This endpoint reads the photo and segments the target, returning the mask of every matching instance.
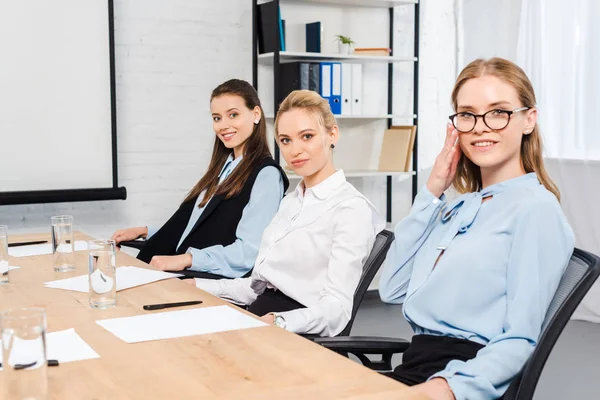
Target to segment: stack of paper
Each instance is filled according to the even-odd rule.
[[[52,247],[51,243],[43,243],[45,244],[31,245],[25,246],[9,247],[9,255],[13,257],[21,257],[43,255],[52,254]],[[76,251],[87,250],[87,246],[86,241],[80,240],[74,242],[74,250]]]
[[[68,330],[54,332],[46,334],[46,347],[47,359],[53,359],[57,360],[61,363],[98,358],[100,357],[76,332],[74,329],[66,329]],[[14,348],[11,354],[11,358],[22,358],[28,356],[28,346],[21,346],[20,354],[15,354],[20,351]],[[0,360],[2,360],[2,342],[0,339]],[[22,343],[27,341],[21,339]]]
[[[184,275],[130,266],[123,266],[116,268],[116,290],[119,291],[135,287],[166,279],[179,277]],[[43,283],[47,287],[89,293],[89,279],[87,274],[80,276]]]
[[[203,334],[268,326],[263,322],[225,305],[223,306],[197,308],[186,310],[138,315],[138,316],[118,318],[96,321],[100,325],[127,343],[133,343],[163,339],[192,336]]]

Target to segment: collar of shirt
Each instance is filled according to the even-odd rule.
[[[466,232],[475,220],[484,199],[506,191],[510,189],[519,187],[536,186],[540,184],[535,173],[529,173],[519,177],[495,184],[487,187],[478,192],[472,192],[463,194],[447,206],[443,212],[442,219],[442,223],[450,223],[452,224],[446,235],[438,246],[438,250],[445,250],[456,234]]]
[[[323,181],[313,187],[305,189],[304,184],[304,180],[300,181],[296,188],[295,193],[301,201],[305,197],[306,193],[312,193],[314,197],[320,200],[324,200],[328,198],[334,191],[336,189],[346,181],[345,175],[343,170],[339,170],[327,178]]]
[[[239,157],[235,159],[234,160],[233,153],[231,153],[226,160],[222,169],[219,174],[220,182],[221,182],[228,177],[235,168],[241,161],[243,159],[243,155]]]

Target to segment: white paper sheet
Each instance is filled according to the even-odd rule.
[[[19,266],[9,266],[8,261],[0,261],[0,274],[3,274],[9,271],[20,268]]]
[[[60,363],[99,358],[101,357],[76,333],[75,329],[71,328],[63,331],[54,332],[47,334],[47,359],[57,359]]]
[[[119,318],[95,321],[101,326],[127,343],[133,343],[156,340],[191,336],[203,334],[268,326],[264,322],[260,321],[224,305],[224,306],[197,308],[185,310],[147,314],[130,317]]]
[[[31,256],[52,254],[52,247],[51,243],[46,243],[42,244],[24,246],[9,247],[8,251],[10,256],[15,257],[22,257]],[[75,251],[87,250],[87,246],[86,241],[80,240],[74,242],[74,247]]]
[[[117,291],[128,289],[134,287],[143,285],[162,280],[182,276],[182,274],[173,273],[147,269],[131,266],[124,266],[116,268],[116,277]],[[47,287],[89,293],[89,287],[88,274],[80,276],[43,283]]]
[[[46,334],[47,355],[47,359],[55,359],[62,363],[91,359],[100,358],[98,354],[76,333],[75,329],[71,328],[66,330],[53,332]],[[16,363],[27,363],[29,358],[36,357],[33,355],[41,353],[38,351],[34,351],[37,344],[32,342],[33,346],[20,346],[22,350],[17,353],[14,348],[12,355]],[[2,360],[2,342],[0,339],[0,360]],[[30,342],[22,340],[20,342]]]

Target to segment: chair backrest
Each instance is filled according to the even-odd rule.
[[[507,400],[528,400],[532,399],[540,376],[544,366],[556,342],[575,310],[600,274],[600,258],[595,255],[576,248],[562,277],[557,290],[552,300],[544,320],[540,337],[534,351],[522,370],[512,382],[503,398]]]
[[[345,328],[338,336],[349,336],[356,314],[366,292],[374,277],[386,258],[386,255],[394,239],[394,235],[392,231],[384,230],[377,235],[372,249],[364,264],[361,278],[354,295],[351,319]]]

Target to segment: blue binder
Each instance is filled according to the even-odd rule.
[[[332,80],[332,66],[333,66],[331,62],[320,62],[320,96],[329,101],[331,107],[332,88],[331,84]]]

